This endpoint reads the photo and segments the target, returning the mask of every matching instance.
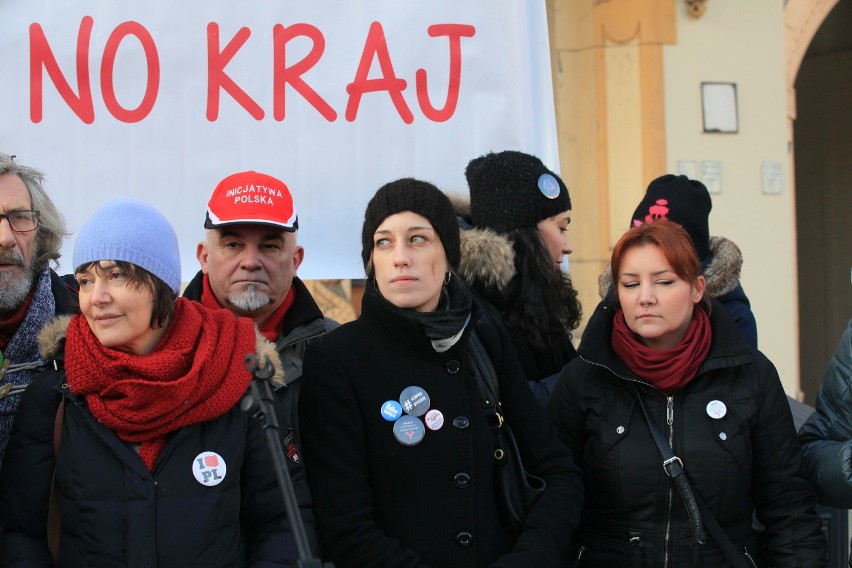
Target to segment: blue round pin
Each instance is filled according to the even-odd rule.
[[[542,194],[549,199],[556,199],[560,193],[559,183],[554,176],[548,173],[545,173],[539,176],[537,183],[539,189]]]
[[[394,400],[389,400],[381,405],[381,416],[387,421],[394,422],[400,418],[403,414],[401,404]]]

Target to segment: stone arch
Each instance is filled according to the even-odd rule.
[[[849,10],[840,10],[839,0],[788,0],[785,5],[785,48],[788,145],[790,157],[790,189],[793,195],[796,238],[796,261],[799,364],[800,386],[805,402],[813,404],[826,362],[831,356],[852,304],[848,300],[848,255],[839,244],[846,240],[846,225],[852,201],[845,182],[852,173],[852,166],[844,158],[852,149],[852,139],[848,134],[852,119],[852,113],[846,111],[848,98],[852,92],[852,78],[848,72],[852,63],[852,41],[839,42],[837,33],[822,36],[820,30],[827,25],[829,32],[849,19]]]
[[[840,0],[786,0],[785,5],[785,36],[787,89],[788,97],[788,116],[790,120],[795,120],[795,110],[796,106],[794,85],[803,58],[814,36],[829,13]]]

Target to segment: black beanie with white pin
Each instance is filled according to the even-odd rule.
[[[516,229],[536,226],[538,222],[571,209],[571,202],[567,187],[559,177],[545,166],[538,157],[518,151],[504,151],[497,153],[489,153],[470,161],[465,171],[470,193],[471,221],[475,227],[489,228],[499,233],[504,234]]]

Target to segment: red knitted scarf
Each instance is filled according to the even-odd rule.
[[[186,426],[211,420],[226,413],[242,398],[252,378],[243,365],[243,356],[256,350],[256,336],[252,319],[237,318],[227,310],[210,311],[200,304],[178,297],[170,325],[152,352],[145,355],[137,355],[103,346],[94,335],[82,314],[72,317],[67,333],[65,353],[67,381],[71,391],[79,396],[84,396],[92,414],[125,442],[140,445],[139,454],[148,470],[152,471],[169,433]]]
[[[290,307],[294,304],[295,298],[295,287],[291,286],[289,292],[280,306],[267,319],[263,324],[259,326],[259,330],[265,338],[274,343],[278,340],[281,325]],[[210,285],[208,275],[204,274],[202,280],[202,293],[200,299],[201,303],[211,309],[225,309],[218,301],[215,296]]]
[[[709,319],[704,310],[696,306],[693,311],[693,317],[680,344],[670,349],[653,349],[644,345],[629,328],[624,318],[623,311],[619,310],[615,315],[611,339],[614,351],[633,373],[663,391],[669,396],[690,382],[695,376],[699,367],[709,352],[712,335]]]

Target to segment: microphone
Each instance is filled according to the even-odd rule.
[[[285,455],[280,443],[279,427],[274,406],[274,396],[269,380],[274,374],[274,367],[268,357],[264,357],[262,365],[256,354],[249,354],[244,359],[244,365],[252,377],[249,389],[240,402],[240,408],[261,423],[274,464],[277,480],[282,493],[287,514],[299,557],[296,565],[301,568],[334,568],[332,563],[322,563],[320,559],[312,557],[307,537],[290,476]]]

